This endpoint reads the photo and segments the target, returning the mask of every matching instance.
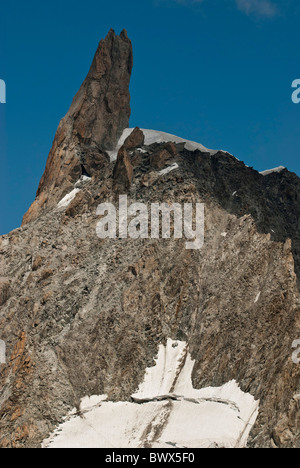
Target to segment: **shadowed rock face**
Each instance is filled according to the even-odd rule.
[[[37,198],[23,218],[23,225],[37,218],[44,209],[51,206],[59,200],[80,177],[84,172],[92,176],[100,172],[108,162],[108,158],[105,152],[114,148],[123,130],[129,126],[129,120],[131,112],[129,86],[133,62],[132,46],[125,30],[118,37],[112,29],[105,39],[100,42],[87,76],[75,97],[67,114],[60,122],[47,162],[46,167],[37,191]]]

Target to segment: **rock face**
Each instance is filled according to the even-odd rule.
[[[159,347],[172,339],[186,342],[193,361],[192,388],[220,387],[235,379],[243,392],[250,393],[259,403],[259,414],[248,441],[249,447],[300,447],[299,424],[300,366],[292,362],[292,342],[300,337],[299,281],[300,275],[299,201],[300,197],[300,178],[286,170],[264,176],[227,153],[187,150],[184,144],[155,142],[147,146],[138,128],[120,150],[117,161],[111,163],[105,151],[115,143],[125,122],[121,116],[129,101],[122,83],[121,108],[112,133],[106,133],[91,123],[98,112],[87,98],[94,87],[92,78],[96,69],[101,77],[103,62],[112,71],[109,51],[127,51],[118,55],[127,80],[132,62],[130,42],[124,32],[119,38],[111,32],[100,48],[91,73],[60,126],[65,132],[59,132],[50,155],[30,222],[0,239],[0,339],[6,342],[7,364],[0,367],[0,447],[39,447],[74,406],[80,412],[80,400],[88,396],[105,394],[110,402],[119,401],[129,402],[143,380],[146,368],[153,366]],[[185,239],[101,239],[95,234],[99,217],[96,213],[99,203],[115,203],[120,193],[127,194],[129,203],[205,203],[205,242],[201,250],[186,250]],[[63,189],[55,185],[64,173],[67,178]],[[69,191],[68,203],[56,204]],[[80,156],[74,148],[87,149]],[[101,110],[105,100],[98,99]]]
[[[9,296],[9,282],[8,280],[4,278],[0,278],[0,306],[4,305],[7,300],[8,300]]]
[[[112,29],[105,39],[100,42],[90,69],[87,76],[75,97],[67,114],[60,122],[47,162],[46,167],[37,191],[37,198],[24,217],[23,225],[37,218],[44,209],[50,207],[60,199],[78,179],[83,174],[96,175],[101,171],[108,161],[108,157],[105,152],[114,148],[124,129],[128,127],[131,110],[130,103],[129,85],[133,62],[132,46],[125,30],[117,37]]]
[[[145,139],[145,137],[142,131],[142,130],[137,127],[136,127],[130,135],[125,139],[124,146],[126,150],[132,150],[140,147],[144,145]]]
[[[133,168],[130,161],[125,145],[119,150],[116,164],[114,168],[113,175],[113,188],[116,193],[126,193],[129,191],[132,180],[133,174]]]

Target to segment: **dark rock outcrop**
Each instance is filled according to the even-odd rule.
[[[6,278],[1,278],[0,276],[0,306],[4,305],[7,300],[8,300],[9,296],[9,291],[10,287],[9,280]]]
[[[126,139],[124,143],[124,147],[128,150],[131,150],[140,147],[144,145],[145,137],[142,131],[142,130],[137,127],[132,131],[132,132]]]
[[[120,148],[118,152],[117,160],[114,168],[113,175],[113,188],[116,193],[126,193],[129,191],[132,180],[133,174],[133,168],[130,161],[125,145]]]

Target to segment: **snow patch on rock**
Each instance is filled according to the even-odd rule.
[[[257,418],[259,403],[250,394],[242,392],[236,381],[231,381],[221,387],[194,389],[191,377],[194,365],[186,343],[168,339],[166,345],[160,345],[154,366],[146,369],[144,380],[134,394],[131,402],[109,402],[106,395],[86,397],[81,402],[80,415],[74,410],[67,416],[65,422],[58,427],[51,437],[43,442],[42,448],[140,448],[146,447],[159,448],[175,447],[200,448],[216,446],[220,447],[235,448],[245,447],[250,432]]]
[[[179,167],[177,163],[175,163],[170,166],[164,169],[159,172],[159,175],[165,175],[171,172]]]
[[[260,291],[257,295],[255,300],[254,303],[257,303],[259,301],[261,294],[261,293]]]
[[[264,176],[268,175],[272,173],[279,173],[286,169],[284,166],[281,166],[271,169],[260,172],[260,174]]]
[[[66,208],[71,202],[75,197],[78,192],[80,192],[80,189],[76,188],[73,189],[73,190],[64,197],[63,198],[58,204],[57,206],[59,209],[62,208]]]
[[[76,188],[81,186],[86,183],[91,181],[91,177],[90,177],[83,175],[82,175],[79,180],[75,183],[74,187]]]
[[[217,153],[217,150],[212,150],[208,149],[200,143],[195,142],[164,132],[153,130],[145,129],[141,129],[144,134],[145,138],[144,146],[148,146],[155,143],[166,143],[170,142],[177,143],[185,143],[185,148],[190,151],[199,150],[203,152],[208,152],[212,155]],[[111,162],[116,161],[118,152],[124,143],[127,137],[133,132],[134,128],[126,128],[121,136],[115,149],[107,152],[109,154]],[[140,149],[139,151],[144,152]],[[225,153],[229,153],[225,151]]]

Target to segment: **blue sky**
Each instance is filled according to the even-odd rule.
[[[0,6],[0,78],[5,80],[7,88],[7,104],[0,104],[1,206],[0,235],[20,226],[22,217],[34,198],[59,121],[65,115],[74,96],[86,75],[99,41],[113,27],[118,34],[125,27],[134,47],[134,66],[131,84],[131,126],[161,130],[200,142],[210,148],[227,150],[250,166],[260,170],[283,165],[300,176],[300,104],[294,105],[291,100],[293,80],[300,79],[300,5],[299,0],[145,0],[78,1],[56,0],[48,2],[15,0]]]

